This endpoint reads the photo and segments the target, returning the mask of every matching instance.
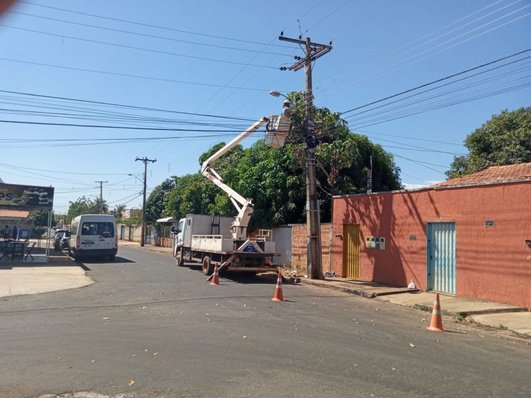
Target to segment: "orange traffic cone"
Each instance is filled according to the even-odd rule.
[[[436,294],[436,295],[432,313],[432,316],[430,326],[426,329],[433,331],[442,332],[446,331],[443,329],[442,320],[441,309],[440,304],[439,293]]]
[[[219,281],[218,267],[219,266],[215,265],[211,280],[210,285],[218,285],[220,284]]]
[[[276,286],[274,294],[272,298],[272,301],[284,301],[284,299],[282,289],[282,276],[280,272],[277,272],[277,279]]]

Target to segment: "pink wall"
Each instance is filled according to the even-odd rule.
[[[412,279],[418,288],[426,290],[426,223],[431,222],[456,222],[456,296],[484,299],[531,308],[531,248],[526,245],[526,239],[531,239],[531,182],[434,190],[428,189],[419,191],[347,196],[333,199],[333,247],[332,266],[335,273],[342,274],[342,240],[335,235],[343,233],[343,224],[360,224],[360,263],[361,279],[405,286]],[[365,237],[370,235],[386,237],[386,250],[365,249]],[[485,228],[485,220],[494,220],[495,228]],[[416,240],[409,239],[414,234]]]

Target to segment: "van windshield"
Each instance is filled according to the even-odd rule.
[[[114,226],[112,222],[83,222],[81,229],[81,235],[100,235],[106,238],[110,238],[114,237]]]

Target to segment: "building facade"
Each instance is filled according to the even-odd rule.
[[[472,175],[448,181],[419,190],[333,197],[332,268],[336,273],[348,278],[405,286],[412,281],[420,290],[431,290],[458,296],[489,300],[531,308],[531,163],[519,165],[493,167]]]

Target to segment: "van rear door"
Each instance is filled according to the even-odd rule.
[[[115,232],[114,223],[110,221],[92,221],[88,220],[82,222],[81,226],[80,243],[79,249],[84,250],[96,250],[113,249],[115,246]]]

